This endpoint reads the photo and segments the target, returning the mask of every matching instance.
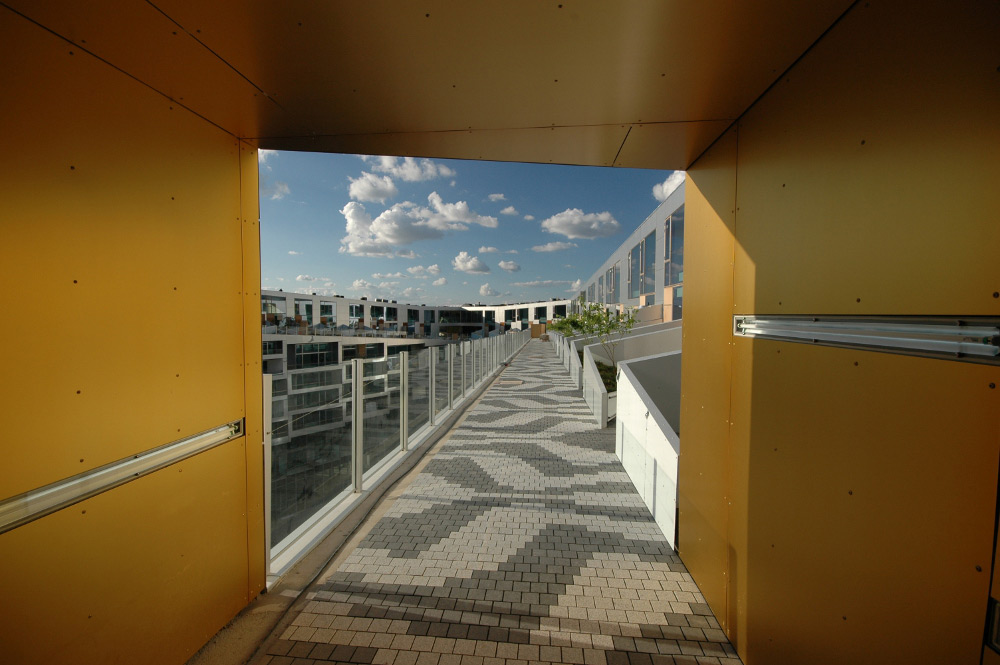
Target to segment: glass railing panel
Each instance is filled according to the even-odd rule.
[[[339,399],[334,402],[321,405],[312,410],[296,414],[289,419],[273,423],[271,458],[271,546],[277,544],[310,518],[321,508],[351,486],[351,454],[352,446],[351,413],[352,405],[350,400]]]
[[[440,413],[448,408],[448,346],[438,346],[431,349],[434,355],[436,365],[435,370],[435,388],[434,395],[435,399],[434,410],[435,414]]]
[[[430,376],[429,372],[430,350],[426,348],[418,351],[409,353],[408,382],[408,428],[411,437],[429,421],[429,394]]]
[[[399,433],[401,416],[398,371],[394,370],[390,372],[387,359],[373,359],[364,361],[362,374],[363,414],[362,422],[363,428],[362,444],[363,456],[363,471],[367,472],[388,455],[400,447]]]
[[[473,342],[470,341],[463,344],[463,358],[462,358],[465,368],[465,381],[466,393],[470,390],[475,383],[473,373],[473,360],[472,349]]]
[[[462,346],[460,342],[452,347],[452,401],[454,405],[462,397],[462,365],[463,359],[460,354]]]

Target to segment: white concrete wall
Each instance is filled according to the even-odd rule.
[[[609,396],[596,366],[594,355],[595,346],[585,346],[584,351],[584,359],[582,365],[582,388],[585,401],[590,408],[598,425],[603,428],[607,426],[608,420],[615,415],[609,411]]]
[[[676,548],[676,499],[677,467],[680,443],[678,435],[656,403],[664,399],[654,400],[637,377],[632,365],[640,366],[640,375],[648,375],[655,372],[661,379],[656,389],[661,390],[667,385],[670,394],[679,401],[675,411],[679,412],[680,378],[680,351],[620,363],[617,398],[616,452],[630,478],[671,546]]]

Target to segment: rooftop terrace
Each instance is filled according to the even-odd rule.
[[[615,455],[614,429],[598,429],[586,404],[549,344],[532,340],[484,393],[377,521],[373,520],[352,551],[345,551],[301,597],[257,653],[254,664],[322,661],[326,660],[381,665],[491,665],[560,662],[593,665],[735,664],[740,662],[683,563],[667,543]]]

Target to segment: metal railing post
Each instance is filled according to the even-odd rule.
[[[476,379],[477,375],[476,369],[477,369],[476,357],[477,353],[477,346],[476,341],[478,341],[474,339],[470,341],[470,345],[472,354],[472,361],[471,366],[472,372],[471,383],[471,387],[475,387],[477,383]]]
[[[409,351],[401,351],[399,355],[400,361],[400,432],[401,451],[405,451],[408,449],[408,418],[409,396]]]
[[[467,353],[464,341],[459,343],[462,351],[461,358],[461,368],[462,392],[463,400],[468,394],[468,389],[466,364]]]
[[[454,353],[455,349],[454,345],[447,345],[448,353],[447,351],[448,365],[448,409],[454,409],[453,398],[454,392],[453,388],[454,378]]]
[[[433,426],[435,422],[436,365],[437,347],[428,347],[429,363],[429,386],[428,390],[429,396],[429,423]]]
[[[363,491],[363,378],[363,360],[355,357],[352,361],[353,420],[352,425],[352,476],[355,494]]]
[[[264,498],[264,520],[265,534],[264,543],[266,572],[270,574],[271,550],[271,483],[272,479],[271,472],[272,465],[273,387],[271,374],[263,374],[263,417],[264,421],[263,456]]]

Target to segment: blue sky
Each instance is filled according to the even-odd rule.
[[[452,160],[441,160],[269,151],[259,152],[262,288],[330,295],[382,297],[418,304],[500,303],[574,296],[579,289],[579,280],[586,279],[667,195],[682,174],[662,171]]]

